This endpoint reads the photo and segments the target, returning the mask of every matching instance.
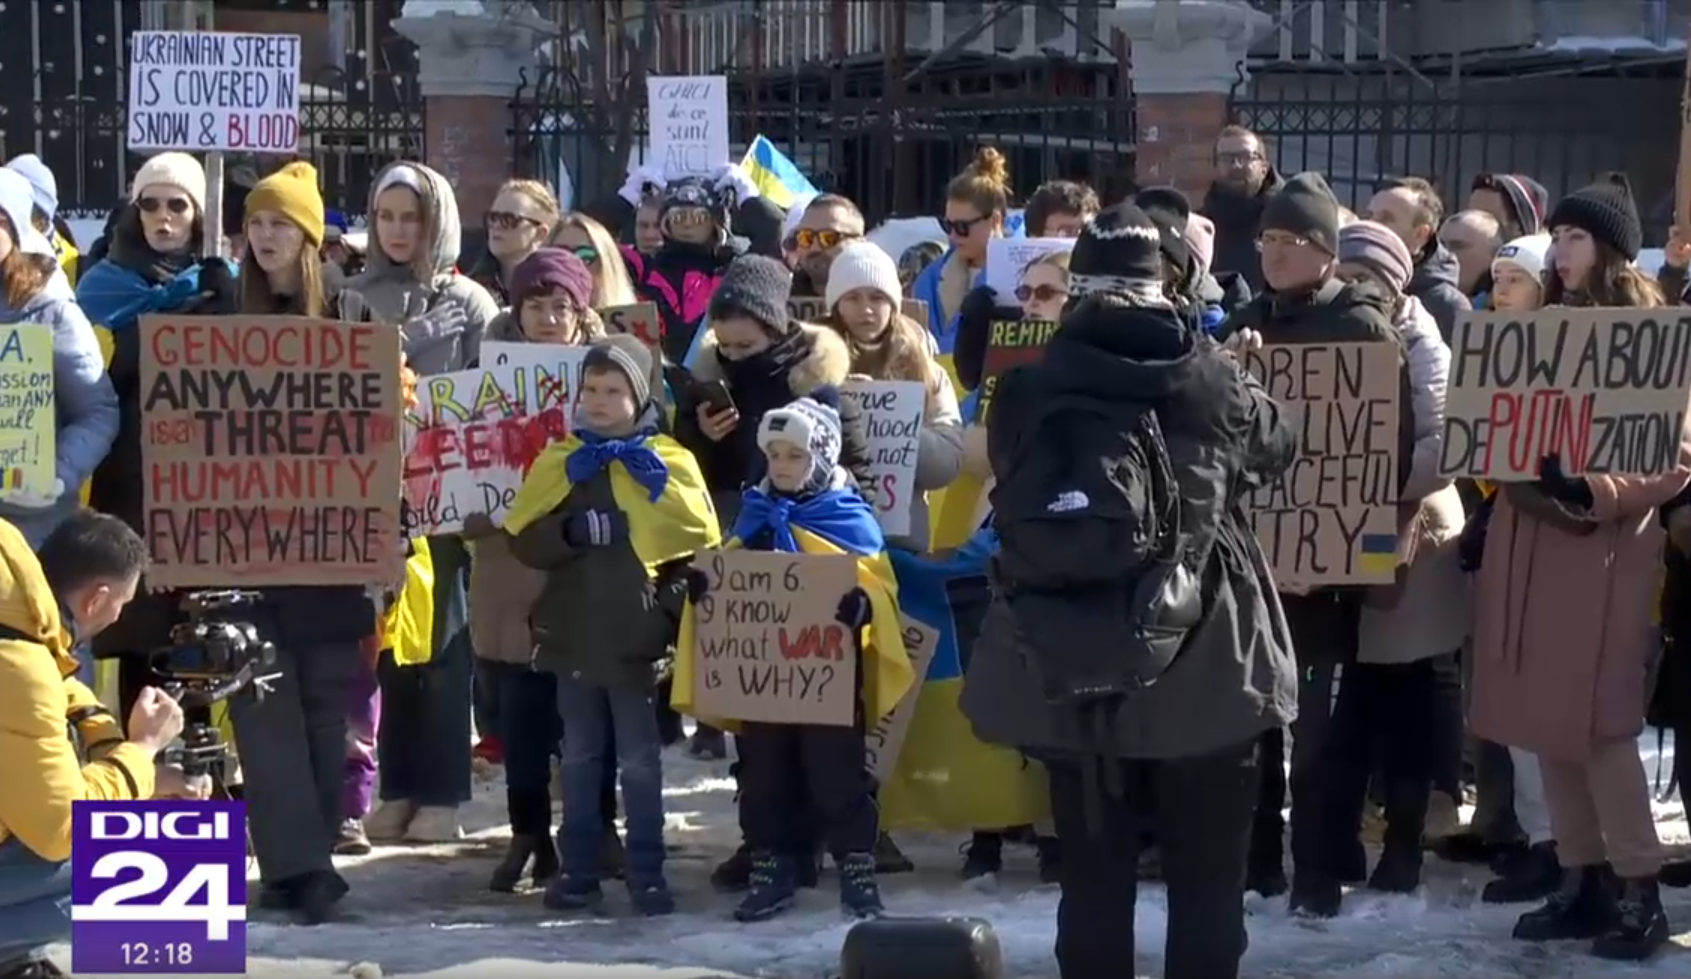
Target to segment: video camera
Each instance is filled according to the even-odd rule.
[[[170,645],[152,652],[148,666],[164,681],[164,689],[187,711],[207,708],[250,687],[260,700],[268,690],[268,683],[275,678],[276,648],[250,620],[263,595],[255,591],[221,590],[193,592],[182,597],[181,608],[188,620],[171,628]],[[165,750],[163,762],[180,766],[188,776],[210,775],[221,786],[230,750],[214,725],[199,720],[185,726],[180,746]]]

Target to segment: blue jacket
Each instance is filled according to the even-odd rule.
[[[108,374],[94,330],[76,300],[66,277],[60,271],[20,309],[13,310],[0,305],[0,324],[32,323],[50,326],[53,331],[53,362],[57,421],[56,444],[56,474],[65,491],[53,505],[39,510],[0,504],[0,515],[19,527],[32,547],[38,547],[54,527],[79,506],[80,488],[108,454],[119,431],[121,419],[118,398]]]
[[[116,334],[134,327],[142,315],[179,309],[200,292],[200,266],[196,264],[183,271],[168,283],[152,284],[139,274],[106,258],[83,273],[77,285],[76,299],[91,322]],[[236,270],[235,263],[228,263],[232,276]]]

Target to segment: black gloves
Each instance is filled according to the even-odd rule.
[[[565,543],[576,548],[601,547],[628,540],[628,525],[626,515],[620,509],[605,510],[586,510],[573,513],[561,523]]]
[[[836,620],[843,625],[852,630],[854,634],[872,621],[872,607],[868,594],[861,588],[854,588],[841,598],[836,611]]]
[[[684,574],[684,582],[688,599],[696,605],[709,592],[709,579],[706,573],[696,568],[689,568]]]
[[[1559,455],[1551,454],[1542,458],[1540,464],[1538,487],[1547,497],[1579,509],[1590,509],[1594,501],[1592,493],[1586,480],[1582,477],[1568,477],[1564,473]]]

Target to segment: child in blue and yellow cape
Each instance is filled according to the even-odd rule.
[[[575,435],[544,450],[530,469],[505,519],[512,557],[546,576],[528,617],[534,669],[551,675],[564,732],[561,768],[563,816],[559,873],[547,887],[543,903],[556,910],[594,909],[602,903],[600,884],[605,823],[599,796],[612,751],[621,768],[626,832],[626,880],[634,909],[647,917],[671,913],[675,904],[666,881],[660,732],[653,704],[660,675],[674,645],[687,597],[687,571],[696,552],[720,544],[720,524],[694,456],[657,429],[660,409],[654,399],[653,352],[634,336],[616,335],[597,340],[583,359]],[[505,746],[508,760],[539,745],[513,738]]]
[[[811,858],[806,829],[813,819],[839,870],[842,906],[849,915],[866,916],[881,913],[882,905],[875,877],[878,828],[872,781],[866,767],[865,732],[897,705],[916,679],[903,641],[895,578],[876,516],[839,465],[841,429],[837,408],[805,397],[764,414],[756,436],[768,462],[768,478],[744,494],[742,509],[727,547],[795,553],[855,556],[858,584],[840,600],[836,618],[856,636],[861,684],[860,712],[853,726],[745,722],[737,725],[741,822],[752,857],[751,889],[734,913],[742,921],[764,920],[790,907],[796,895],[799,859]],[[673,698],[676,710],[693,714],[693,617],[691,603],[682,621]],[[710,587],[706,574],[695,570],[689,577],[689,597],[696,603]],[[814,812],[802,812],[801,798],[808,798]]]

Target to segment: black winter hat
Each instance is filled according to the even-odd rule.
[[[1635,200],[1628,180],[1624,173],[1616,171],[1607,173],[1597,181],[1566,196],[1553,209],[1545,226],[1552,230],[1560,226],[1579,228],[1618,251],[1629,261],[1635,260],[1642,247],[1643,232]]]
[[[1316,172],[1302,172],[1287,180],[1281,189],[1270,197],[1263,210],[1259,231],[1275,230],[1287,232],[1307,239],[1336,257],[1339,228],[1339,205],[1324,177]]]
[[[1161,252],[1162,234],[1157,225],[1145,211],[1133,203],[1123,202],[1102,211],[1083,229],[1072,250],[1070,262],[1070,289],[1072,295],[1124,291],[1130,282],[1159,282],[1163,279]]]
[[[776,336],[784,336],[792,330],[786,307],[792,287],[792,273],[784,264],[768,257],[754,254],[740,257],[730,263],[710,302],[709,315],[712,319],[724,318],[738,314],[749,315]]]
[[[1171,265],[1179,271],[1182,284],[1192,275],[1192,249],[1184,236],[1191,214],[1190,201],[1177,188],[1164,186],[1144,189],[1137,194],[1134,201],[1154,222],[1161,235],[1160,250]]]

